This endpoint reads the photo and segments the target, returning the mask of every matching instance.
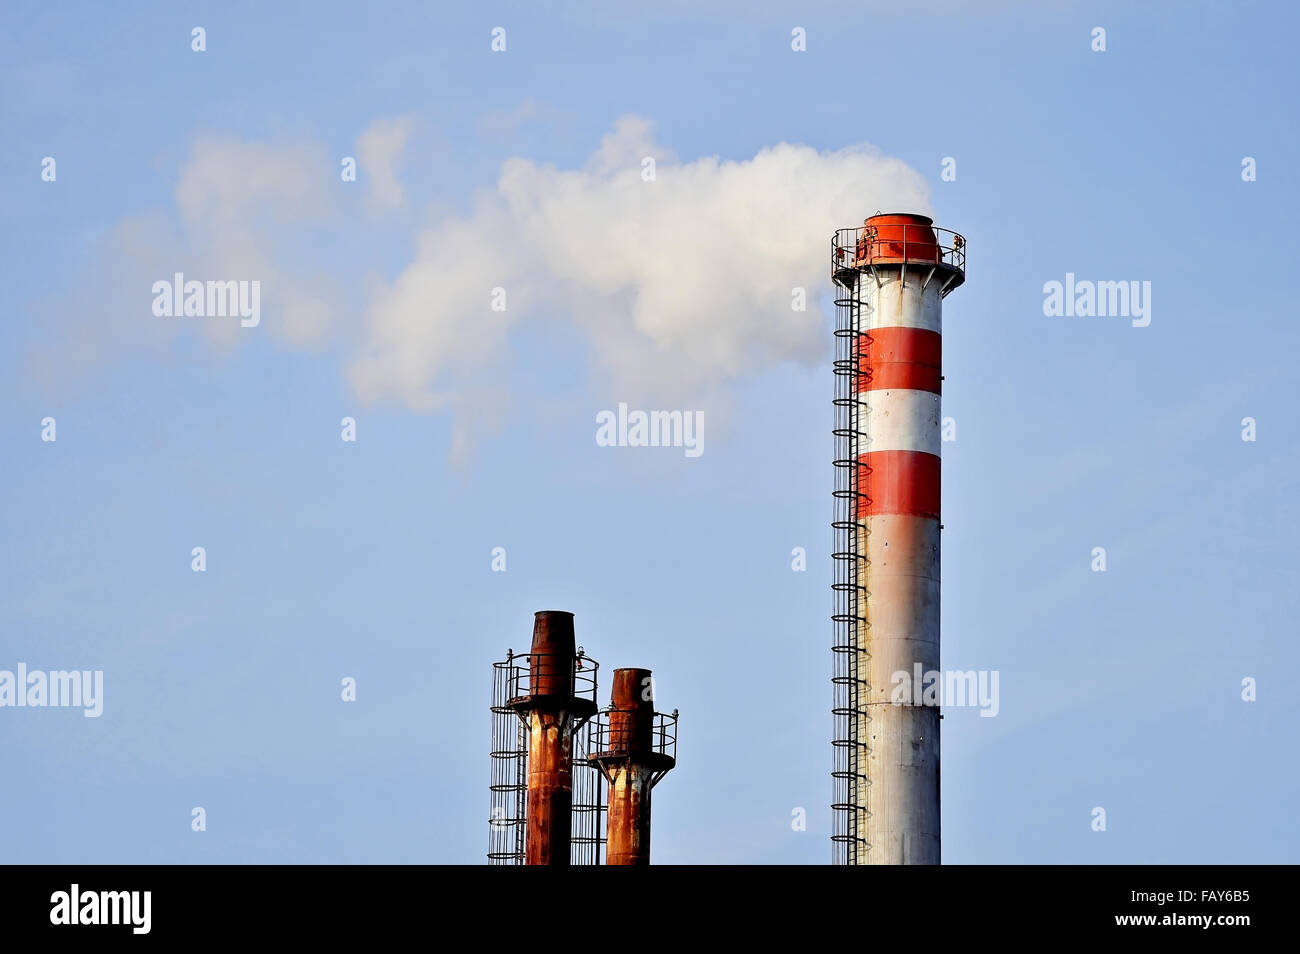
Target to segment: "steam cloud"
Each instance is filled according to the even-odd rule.
[[[928,209],[928,191],[921,176],[901,162],[861,146],[828,153],[797,145],[777,144],[742,162],[705,158],[680,163],[653,142],[651,126],[644,118],[621,118],[582,169],[562,170],[517,158],[504,163],[495,189],[481,196],[472,215],[440,222],[419,235],[415,259],[391,284],[376,291],[366,314],[367,342],[348,372],[357,394],[365,401],[399,401],[422,411],[456,406],[461,387],[482,381],[481,371],[503,353],[511,327],[541,315],[566,318],[581,328],[590,343],[594,373],[627,394],[651,394],[685,407],[741,376],[786,361],[815,363],[828,347],[814,294],[827,283],[829,234],[849,217],[885,208]],[[808,311],[792,310],[792,289],[807,289]],[[505,289],[506,311],[490,309],[493,288]],[[646,157],[655,159],[654,180],[645,180]]]
[[[357,140],[366,189],[351,198],[334,182],[338,162],[319,146],[286,146],[201,139],[178,175],[173,219],[153,213],[120,222],[109,273],[136,275],[104,309],[163,337],[176,334],[149,317],[149,283],[177,271],[227,279],[258,278],[264,287],[263,326],[287,347],[316,349],[333,341],[344,348],[347,379],[363,404],[394,402],[422,412],[447,411],[454,417],[452,458],[463,457],[477,433],[501,419],[510,398],[503,371],[513,335],[561,320],[578,328],[593,386],[604,396],[665,408],[724,410],[735,381],[786,362],[815,364],[830,348],[817,296],[827,286],[829,232],[880,209],[928,210],[928,188],[919,173],[865,145],[829,152],[782,142],[740,162],[708,157],[682,162],[656,143],[648,120],[624,116],[579,169],[562,169],[517,157],[502,164],[495,186],[478,194],[468,215],[441,218],[416,235],[414,259],[388,284],[321,259],[321,240],[353,218],[406,203],[398,171],[414,124],[404,118],[378,121]],[[342,288],[357,288],[369,278],[371,284],[362,322],[349,322]],[[199,333],[228,346],[249,339],[237,323],[205,323]],[[791,308],[795,288],[806,290],[806,311]]]

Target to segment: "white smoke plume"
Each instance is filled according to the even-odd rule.
[[[365,347],[349,368],[350,381],[363,401],[398,401],[417,409],[475,413],[465,395],[479,392],[507,348],[509,332],[521,323],[545,317],[572,320],[588,338],[595,383],[633,399],[655,399],[670,407],[700,407],[740,377],[785,362],[816,363],[829,347],[816,293],[828,285],[830,233],[878,210],[928,211],[928,189],[922,177],[905,164],[862,146],[827,152],[782,142],[740,162],[705,157],[681,163],[654,143],[650,122],[627,116],[619,121],[581,169],[563,170],[517,157],[504,163],[495,188],[479,196],[471,215],[439,221],[418,237],[414,261],[375,294],[367,311]],[[806,289],[807,311],[791,308],[795,288]],[[492,310],[494,292],[505,296],[505,311]]]
[[[711,432],[717,434],[737,381],[787,362],[815,365],[831,347],[818,297],[828,287],[829,233],[877,210],[928,211],[928,189],[922,177],[902,162],[863,145],[827,152],[782,142],[738,161],[707,157],[681,162],[655,141],[649,121],[627,116],[618,121],[580,168],[561,169],[524,158],[510,158],[465,215],[436,218],[415,237],[413,258],[390,283],[379,282],[368,269],[389,273],[380,263],[338,253],[338,245],[372,212],[405,204],[407,192],[397,172],[415,124],[404,117],[376,122],[356,141],[366,190],[354,193],[339,184],[337,159],[318,145],[253,143],[201,137],[177,173],[174,214],[149,213],[124,220],[109,233],[105,259],[86,279],[87,287],[54,309],[33,368],[48,382],[84,377],[84,369],[118,351],[158,347],[192,329],[217,345],[236,346],[263,332],[291,348],[341,347],[352,389],[363,404],[390,403],[453,416],[452,458],[464,460],[478,436],[527,403],[502,374],[509,361],[529,361],[517,337],[563,342],[604,407],[623,400],[645,407],[710,411]],[[177,271],[194,278],[259,279],[264,292],[262,328],[252,333],[235,322],[167,321],[150,316],[151,284]],[[568,322],[579,334],[547,338],[556,322]],[[359,314],[348,305],[369,287],[368,303]],[[806,311],[792,308],[796,288],[805,290]]]

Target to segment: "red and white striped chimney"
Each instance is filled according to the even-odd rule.
[[[902,703],[895,695],[899,672],[908,678],[940,669],[940,499],[942,298],[964,280],[965,242],[959,235],[934,228],[931,218],[912,214],[878,214],[866,220],[862,228],[837,231],[832,253],[833,278],[847,293],[839,304],[837,466],[842,470],[838,487],[836,574],[836,861],[857,864],[939,864],[940,858],[939,708],[910,693]]]

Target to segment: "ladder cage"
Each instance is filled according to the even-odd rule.
[[[866,303],[860,290],[869,276],[854,268],[832,272],[837,286],[834,362],[835,393],[833,521],[832,706],[833,725],[832,806],[832,863],[853,865],[863,862],[869,847],[864,838],[867,797],[868,722],[866,670],[867,648],[867,560],[861,548],[865,525],[858,519],[868,499],[869,468],[860,461],[869,448],[869,430],[858,394],[870,380],[870,370],[861,366],[859,358],[870,339]],[[834,264],[840,236],[832,238],[832,260]]]
[[[573,745],[571,865],[599,865],[603,863],[607,828],[607,809],[605,795],[605,780],[599,768],[587,760],[596,750],[594,721],[589,721],[575,731]]]
[[[495,865],[523,865],[527,788],[527,726],[509,704],[516,687],[513,660],[509,655],[505,661],[493,663],[493,689],[491,713],[491,760],[489,836],[488,863]]]
[[[493,663],[490,760],[491,766],[488,864],[496,865],[523,865],[525,861],[527,798],[528,722],[515,704],[562,672],[557,660],[546,654],[515,654],[509,650],[504,660]],[[587,761],[595,750],[596,726],[586,715],[574,715],[572,750],[572,818],[570,860],[573,865],[602,865],[606,840],[607,808],[605,798],[605,780],[599,768]],[[589,702],[593,709],[598,687],[598,664],[580,649],[571,662],[574,700]]]

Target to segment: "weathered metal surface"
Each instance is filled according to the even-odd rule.
[[[530,657],[530,693],[534,696],[547,696],[566,700],[574,696],[574,681],[573,676],[576,647],[573,613],[561,611],[542,611],[536,612]]]
[[[569,866],[571,854],[572,798],[572,744],[574,727],[574,673],[576,650],[572,613],[559,611],[536,612],[529,664],[529,693],[518,701],[516,707],[528,725],[527,818],[525,844],[525,864]]]
[[[669,737],[666,726],[661,729],[656,722],[671,718],[675,733],[676,714],[670,717],[657,715],[654,706],[652,674],[648,669],[629,668],[614,670],[610,708],[601,715],[603,723],[598,752],[594,753],[592,762],[600,767],[608,783],[608,823],[606,845],[606,863],[610,865],[646,865],[650,862],[651,826],[651,793],[654,786],[675,764],[675,757],[668,752]]]
[[[609,801],[606,861],[607,865],[646,865],[650,864],[652,771],[634,760],[628,760],[620,764],[611,764],[608,775]]]
[[[568,711],[552,712],[536,709],[527,713],[529,732],[527,815],[525,864],[569,866],[571,856],[570,845],[572,818],[572,720]]]
[[[649,669],[625,668],[614,670],[611,689],[611,706],[608,714],[609,726],[607,749],[611,754],[635,758],[649,753],[651,749],[654,709],[652,674]]]

